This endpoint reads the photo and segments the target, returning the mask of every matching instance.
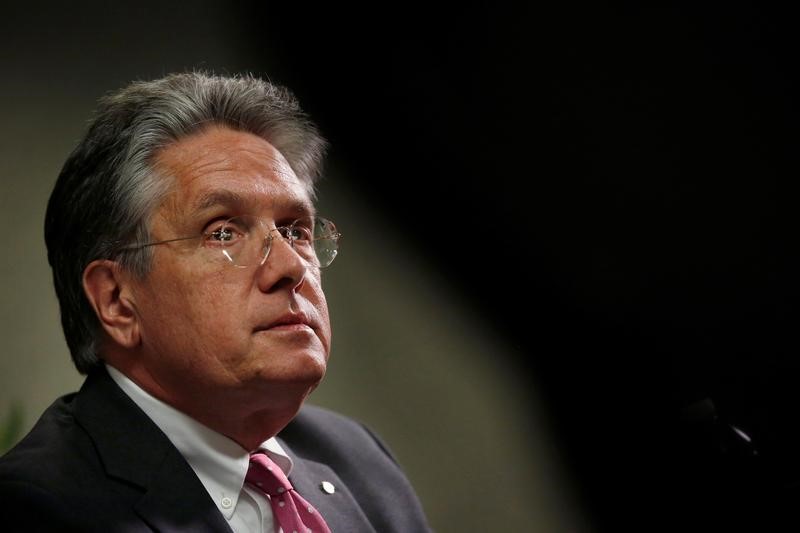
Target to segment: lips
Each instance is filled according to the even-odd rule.
[[[257,327],[255,331],[262,331],[274,329],[289,329],[302,327],[304,326],[313,329],[315,329],[314,325],[304,313],[288,313],[265,325]]]

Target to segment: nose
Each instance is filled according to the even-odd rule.
[[[295,251],[289,241],[284,238],[278,231],[273,231],[266,239],[266,244],[269,248],[264,261],[258,268],[258,284],[261,291],[267,293],[283,290],[298,291],[305,281],[309,267],[305,260]]]

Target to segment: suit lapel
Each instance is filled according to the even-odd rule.
[[[88,377],[75,401],[75,418],[92,438],[108,476],[141,488],[141,497],[132,504],[137,514],[152,528],[159,531],[187,531],[203,533],[230,531],[229,527],[190,466],[161,431],[113,381],[104,369]],[[324,464],[305,459],[295,454],[287,443],[281,439],[280,444],[292,459],[294,464],[290,479],[297,491],[322,514],[332,531],[357,531],[361,533],[375,533],[373,527],[345,484],[331,468]],[[334,494],[329,494],[320,488],[324,480],[336,487]]]
[[[136,512],[155,530],[160,531],[213,532],[230,531],[228,524],[213,503],[199,480],[177,450],[173,454],[167,455],[164,462],[152,479],[144,496],[135,506]]]
[[[369,533],[375,531],[360,507],[345,484],[330,467],[324,464],[304,459],[293,452],[290,446],[283,440],[279,438],[280,444],[293,461],[293,467],[289,479],[296,491],[317,509],[333,532],[346,531]],[[325,480],[336,488],[334,494],[329,494],[320,487]]]
[[[108,476],[139,487],[143,492],[140,500],[132,503],[138,515],[154,529],[161,531],[178,531],[209,532],[230,531],[229,527],[192,469],[164,434],[114,382],[103,368],[87,378],[75,402],[75,418],[92,438]]]

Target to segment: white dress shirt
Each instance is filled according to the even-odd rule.
[[[212,430],[146,392],[126,376],[110,365],[106,365],[110,375],[117,384],[147,415],[159,427],[190,465],[225,519],[235,533],[276,533],[273,516],[268,497],[244,484],[245,477],[249,466],[249,452],[227,437]],[[274,437],[262,443],[259,449],[268,455],[288,476],[292,468],[292,461]]]

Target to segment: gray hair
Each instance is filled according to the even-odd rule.
[[[170,74],[158,80],[135,82],[102,98],[85,135],[64,164],[48,203],[45,221],[45,239],[56,292],[60,304],[62,326],[73,362],[80,373],[85,374],[100,364],[96,347],[100,331],[99,322],[83,291],[82,282],[83,271],[93,260],[113,258],[141,279],[150,270],[151,252],[148,248],[119,251],[126,244],[149,241],[149,220],[173,182],[154,170],[155,157],[163,148],[214,123],[257,135],[272,144],[284,157],[313,198],[327,143],[288,89],[250,75],[224,77],[201,72]]]

